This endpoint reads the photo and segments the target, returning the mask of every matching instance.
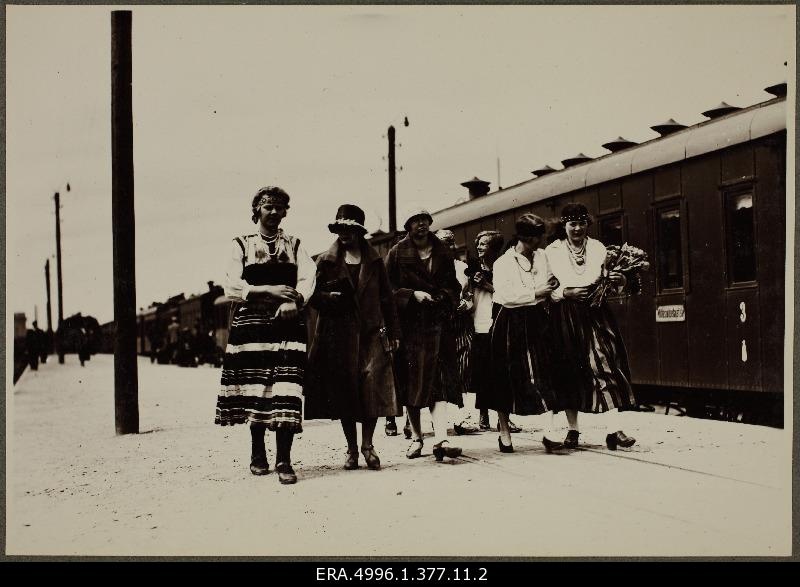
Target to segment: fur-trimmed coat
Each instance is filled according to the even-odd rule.
[[[344,418],[360,421],[372,418],[401,415],[402,411],[396,393],[392,354],[384,348],[388,341],[400,339],[400,329],[391,289],[382,259],[369,243],[362,240],[361,261],[357,284],[354,284],[344,258],[346,253],[337,239],[330,248],[317,259],[316,291],[309,303],[318,310],[316,329],[310,349],[305,388],[305,419]],[[333,299],[331,291],[341,292],[341,297]]]
[[[386,259],[386,267],[398,310],[403,337],[395,363],[400,394],[405,405],[416,407],[430,407],[437,401],[448,401],[461,407],[463,388],[457,369],[456,342],[453,320],[460,297],[461,287],[457,279],[452,252],[431,233],[432,255],[430,272],[421,259],[411,238],[407,236],[390,250]],[[434,298],[434,303],[421,304],[414,299],[414,291],[424,291]]]

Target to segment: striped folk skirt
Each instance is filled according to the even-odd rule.
[[[551,357],[548,332],[549,318],[543,304],[513,308],[500,307],[489,335],[490,376],[484,376],[485,385],[477,387],[476,405],[477,409],[491,409],[509,414],[526,415],[536,415],[555,409],[556,401],[552,378]]]
[[[243,304],[235,311],[231,325],[229,338],[224,357],[221,381],[221,390],[217,400],[215,424],[232,425],[242,423],[264,423],[269,430],[283,429],[302,432],[302,400],[304,373],[306,365],[306,328],[302,320],[282,320],[273,318],[276,309],[256,304]]]
[[[584,412],[598,413],[617,408],[621,410],[633,409],[637,406],[630,382],[630,373],[626,351],[613,314],[605,303],[595,309],[588,304],[567,299],[552,305],[551,312],[554,351],[557,360],[555,381],[559,404],[564,409],[573,409]]]
[[[454,322],[456,337],[456,348],[458,371],[462,381],[463,387],[465,392],[471,392],[472,367],[471,360],[471,351],[474,332],[473,319],[470,313],[464,312],[456,314]]]

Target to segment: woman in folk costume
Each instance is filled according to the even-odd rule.
[[[556,382],[559,404],[566,412],[569,428],[564,444],[567,448],[577,448],[579,435],[578,412],[610,412],[605,418],[608,429],[605,442],[610,450],[634,445],[635,439],[627,436],[620,430],[615,416],[617,411],[632,409],[636,404],[631,386],[627,355],[613,314],[605,303],[593,308],[588,301],[593,286],[599,281],[606,256],[606,247],[599,241],[588,236],[587,229],[591,222],[587,208],[581,204],[572,203],[565,206],[561,214],[558,238],[546,248],[549,266],[560,284],[551,294],[554,349],[559,360]],[[621,273],[611,272],[608,278],[619,287],[625,286],[625,277]]]
[[[382,258],[365,239],[364,212],[355,205],[346,204],[339,207],[335,221],[328,225],[329,230],[339,236],[328,251],[317,259],[317,290],[309,303],[320,311],[309,356],[309,374],[307,378],[305,419],[339,419],[347,442],[347,452],[344,469],[358,469],[357,421],[361,423],[362,438],[361,449],[368,469],[380,469],[380,460],[373,447],[373,434],[379,417],[401,415],[402,411],[396,396],[392,354],[400,345],[400,330],[391,288]]]
[[[463,388],[458,374],[453,317],[460,298],[460,288],[450,250],[429,231],[433,218],[426,210],[416,210],[406,216],[404,227],[409,234],[390,250],[386,259],[386,265],[398,310],[403,336],[395,365],[402,399],[406,405],[412,430],[413,440],[406,454],[407,458],[418,458],[422,455],[423,442],[420,420],[420,409],[429,407],[434,425],[435,443],[432,452],[438,461],[459,456],[462,449],[450,446],[447,437],[448,422],[447,407],[448,402],[461,407]]]
[[[552,411],[556,406],[556,398],[552,378],[552,361],[548,329],[549,320],[546,305],[555,282],[549,271],[544,251],[540,249],[545,233],[544,221],[534,214],[526,213],[519,217],[515,224],[515,236],[511,247],[493,264],[493,301],[497,310],[489,336],[491,374],[478,391],[477,406],[482,409],[497,410],[500,435],[498,439],[499,451],[510,454],[513,450],[508,422],[509,414],[534,415]],[[561,447],[561,443],[555,442],[543,435],[541,439],[547,453]]]
[[[238,303],[233,313],[228,341],[223,361],[220,393],[217,403],[215,423],[222,425],[249,423],[252,442],[250,471],[255,475],[268,474],[269,467],[264,440],[266,428],[276,434],[277,462],[275,467],[281,484],[295,484],[297,477],[291,465],[291,448],[294,434],[302,431],[302,398],[306,361],[306,328],[300,312],[314,291],[316,267],[297,238],[284,233],[279,226],[289,207],[289,195],[279,187],[266,187],[259,190],[252,199],[252,220],[259,227],[256,232],[234,238],[228,263],[225,290],[227,296]]]

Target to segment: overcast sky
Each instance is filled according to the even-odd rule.
[[[260,185],[280,185],[291,194],[291,209],[282,227],[301,238],[311,254],[327,248],[333,237],[326,229],[340,203],[356,203],[366,210],[368,229],[388,229],[386,129],[397,125],[398,208],[423,202],[432,210],[450,206],[467,193],[460,183],[476,175],[497,185],[497,157],[504,187],[532,178],[530,170],[582,152],[594,157],[607,153],[600,145],[620,135],[638,142],[658,136],[648,128],[671,117],[689,126],[706,119],[699,113],[724,101],[742,107],[769,99],[763,88],[785,80],[794,69],[794,6],[528,7],[152,7],[133,7],[133,64],[137,301],[140,308],[179,293],[200,293],[208,280],[221,281],[231,237],[251,231],[249,200]],[[113,319],[110,112],[110,7],[7,6],[7,313],[25,312],[30,323],[37,305],[40,325],[46,328],[44,264],[51,257],[53,320],[57,320],[53,192],[62,193],[62,238],[65,317],[79,311],[105,322]]]

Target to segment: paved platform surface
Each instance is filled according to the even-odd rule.
[[[562,455],[546,455],[535,434],[549,416],[514,418],[524,431],[514,435],[515,454],[499,454],[496,432],[450,438],[465,450],[461,458],[436,464],[426,440],[423,459],[407,460],[405,438],[383,436],[381,421],[374,442],[383,464],[382,471],[342,470],[345,443],[338,422],[312,421],[295,441],[293,456],[299,483],[281,487],[274,473],[258,478],[249,473],[249,435],[246,427],[223,428],[212,424],[220,371],[207,366],[193,369],[139,362],[140,435],[114,435],[113,356],[97,355],[82,369],[74,355],[68,355],[64,366],[51,359],[36,372],[27,371],[8,393],[6,553],[51,555],[378,556],[757,556],[783,556],[791,553],[791,438],[788,430],[646,413],[622,413],[623,430],[639,439],[634,448],[612,452],[605,449],[603,416],[586,415],[582,420],[582,449]],[[268,438],[269,461],[274,464],[274,438]]]

